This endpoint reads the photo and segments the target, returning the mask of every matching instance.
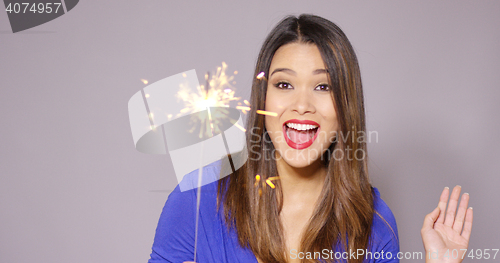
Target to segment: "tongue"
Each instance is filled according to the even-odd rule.
[[[313,138],[316,131],[316,129],[306,130],[300,131],[292,128],[288,128],[288,135],[291,140],[295,143],[300,144],[310,141]]]

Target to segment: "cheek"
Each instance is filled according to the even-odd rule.
[[[333,125],[329,125],[333,127],[338,127],[338,121],[337,114],[335,108],[331,99],[326,99],[326,98],[323,100],[319,100],[321,101],[317,102],[318,108],[317,108],[322,116],[323,119],[332,124]]]
[[[339,126],[338,123],[338,119],[336,114],[334,114],[331,118],[331,120],[332,124],[333,122],[332,127],[334,130],[338,130]]]
[[[329,124],[325,127],[324,131],[327,137],[335,137],[336,132],[339,130],[339,124],[338,120],[337,115],[333,106],[329,106],[324,108],[322,113],[323,119]]]
[[[269,92],[267,92],[266,97],[264,110],[267,111],[272,111],[272,96],[270,96]],[[264,116],[265,120],[265,127],[267,131],[273,130],[272,129],[272,120],[266,116]]]
[[[286,108],[289,99],[281,93],[277,92],[273,86],[273,88],[269,87],[268,86],[268,90],[266,94],[265,106],[264,110],[273,112],[278,113],[279,116],[285,107]]]
[[[272,111],[275,104],[275,99],[272,93],[272,92],[269,91],[269,88],[266,94],[265,107],[264,111]]]

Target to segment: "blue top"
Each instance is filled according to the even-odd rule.
[[[168,198],[161,214],[156,231],[151,257],[147,263],[180,263],[193,260],[194,250],[197,192],[196,188],[187,191],[181,192],[178,185]],[[201,192],[197,252],[197,262],[202,263],[257,263],[257,259],[251,250],[242,248],[239,244],[235,230],[228,231],[222,215],[216,211],[217,181],[215,182],[202,186]],[[374,202],[375,213],[373,220],[371,238],[372,244],[367,251],[372,253],[367,255],[368,262],[399,262],[397,255],[399,251],[399,244],[397,228],[394,216],[389,208],[381,198],[378,190],[374,188],[375,195]],[[203,168],[203,176],[218,176],[220,169],[220,160]],[[324,250],[322,258],[336,257],[338,259],[356,256],[356,252],[352,251],[349,255],[345,252],[341,254]],[[185,176],[180,184],[189,184],[196,185],[198,178],[198,169]],[[307,254],[294,253],[297,258],[307,257]],[[318,258],[318,255],[310,255],[313,258]],[[291,256],[295,257],[292,249]]]

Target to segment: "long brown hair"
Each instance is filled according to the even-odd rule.
[[[355,137],[361,134],[366,134],[363,94],[359,67],[355,53],[348,39],[339,27],[326,19],[312,15],[304,14],[297,17],[289,16],[282,20],[269,34],[260,50],[254,76],[264,72],[267,77],[273,56],[279,47],[294,42],[315,44],[319,49],[326,67],[339,124],[337,139],[324,154],[327,174],[320,198],[302,237],[299,252],[320,252],[324,249],[341,249],[345,251],[368,248],[368,244],[374,211],[372,191],[367,172],[366,142]],[[276,188],[262,187],[256,183],[255,175],[260,175],[262,180],[278,175],[273,146],[265,127],[264,116],[255,112],[264,109],[267,89],[267,82],[265,78],[254,78],[251,95],[252,108],[248,116],[246,137],[248,158],[245,164],[235,172],[219,181],[217,200],[218,208],[223,207],[223,216],[228,227],[237,231],[239,243],[243,247],[250,248],[257,257],[267,263],[276,262],[287,262],[285,251],[286,247],[279,215],[283,204],[283,197],[279,180],[274,181]],[[362,262],[362,258],[349,260],[349,262]]]

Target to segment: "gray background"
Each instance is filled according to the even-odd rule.
[[[499,110],[500,86],[500,1],[372,1],[368,2],[336,1],[255,1],[244,3],[225,1],[136,1],[82,1],[67,14],[55,20],[24,32],[11,34],[6,12],[0,10],[0,103],[2,123],[0,145],[0,262],[144,262],[148,260],[158,218],[169,192],[177,184],[169,156],[142,154],[135,150],[128,121],[127,102],[134,93],[144,87],[141,78],[153,82],[189,69],[196,69],[200,80],[207,69],[212,71],[224,61],[229,65],[228,71],[239,70],[236,78],[239,97],[248,98],[253,69],[259,48],[270,29],[287,14],[313,13],[329,19],[338,24],[351,40],[359,57],[365,89],[368,129],[379,133],[379,141],[369,145],[371,179],[397,218],[402,251],[423,251],[420,234],[423,217],[435,208],[442,187],[460,185],[470,194],[475,216],[470,249],[500,248],[500,231],[498,227],[500,193],[498,172],[500,168]]]

